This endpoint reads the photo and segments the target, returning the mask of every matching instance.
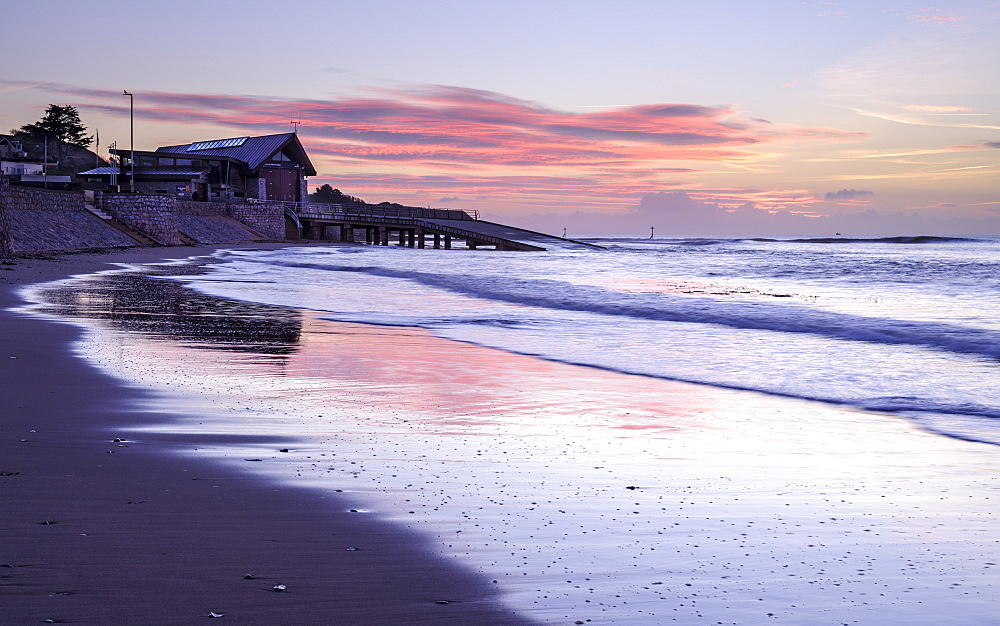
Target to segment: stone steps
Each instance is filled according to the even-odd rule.
[[[158,246],[160,244],[151,238],[136,230],[112,216],[109,216],[106,223],[120,232],[137,241],[145,246]]]

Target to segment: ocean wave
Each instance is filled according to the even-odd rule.
[[[404,280],[466,296],[511,304],[558,310],[668,322],[712,324],[734,328],[805,334],[843,340],[924,347],[1000,360],[1000,332],[958,326],[950,324],[889,319],[829,312],[789,303],[738,302],[708,297],[693,298],[661,293],[630,293],[548,279],[530,279],[493,275],[470,275],[395,269],[374,265],[352,266],[273,260],[265,262],[284,267],[365,274]]]
[[[994,423],[1000,419],[1000,408],[968,402],[948,402],[927,397],[909,396],[876,397],[827,395],[800,389],[796,391],[785,390],[764,384],[749,384],[739,379],[725,380],[671,374],[661,371],[652,371],[636,365],[614,365],[593,360],[585,360],[549,353],[544,350],[528,350],[490,341],[480,341],[454,334],[448,329],[435,329],[434,334],[448,339],[566,364],[629,375],[640,376],[729,390],[754,392],[780,397],[821,403],[898,416],[911,421],[929,432],[961,440],[992,445],[1000,445],[1000,433]]]
[[[621,238],[594,239],[603,242],[607,245],[622,244],[622,249],[627,249],[636,244],[661,245],[701,246],[732,244],[744,242],[773,243],[842,243],[923,244],[971,242],[983,241],[977,238],[922,235],[907,235],[876,237],[847,237],[838,235],[830,237],[689,237]]]
[[[808,238],[782,239],[762,238],[752,238],[747,241],[789,243],[885,243],[908,244],[944,243],[953,242],[971,242],[979,240],[970,238],[937,236],[892,236],[890,237],[864,238],[838,237]]]

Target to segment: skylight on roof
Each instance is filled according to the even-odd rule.
[[[192,143],[186,150],[186,152],[235,147],[242,146],[250,137],[240,137],[238,138],[234,138]]]

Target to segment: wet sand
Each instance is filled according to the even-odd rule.
[[[24,382],[6,378],[20,405],[12,431],[4,419],[2,471],[21,473],[0,478],[16,507],[2,512],[2,546],[17,546],[0,557],[0,605],[19,606],[19,621],[189,623],[215,612],[241,622],[278,623],[560,623],[866,623],[947,624],[994,623],[998,577],[994,499],[1000,468],[994,448],[930,434],[899,418],[814,403],[584,368],[432,337],[426,330],[327,321],[315,312],[222,300],[185,289],[178,282],[124,277],[50,294],[58,309],[100,329],[81,347],[115,379],[100,374],[64,351],[77,327],[6,314],[4,332],[16,341],[0,361]],[[79,255],[66,262],[19,261],[18,276],[75,272],[97,272],[110,258]],[[157,251],[138,251],[132,261],[155,260]]]
[[[228,622],[271,624],[329,623],[334,624],[399,623],[513,624],[527,622],[497,603],[493,583],[433,554],[424,540],[399,525],[351,513],[337,495],[310,488],[280,485],[198,457],[174,454],[181,447],[240,443],[267,446],[268,438],[236,435],[166,438],[154,442],[114,441],[121,425],[141,423],[149,393],[101,373],[68,350],[81,329],[8,311],[19,304],[17,286],[112,268],[111,262],[147,262],[211,252],[211,248],[165,248],[55,256],[51,259],[15,259],[0,267],[0,473],[0,622],[12,624],[45,622],[187,624],[221,613]]]

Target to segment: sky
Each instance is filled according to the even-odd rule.
[[[297,131],[318,172],[309,186],[327,184],[371,202],[477,210],[487,219],[572,235],[613,234],[761,235],[1000,234],[1000,2],[934,0],[766,1],[724,0],[508,1],[384,0],[277,3],[260,0],[162,3],[110,0],[98,3],[41,0],[6,5],[0,55],[8,61],[0,74],[0,131],[39,120],[49,103],[74,105],[106,155],[110,143],[129,144],[129,92],[134,93],[136,150],[218,138]]]

